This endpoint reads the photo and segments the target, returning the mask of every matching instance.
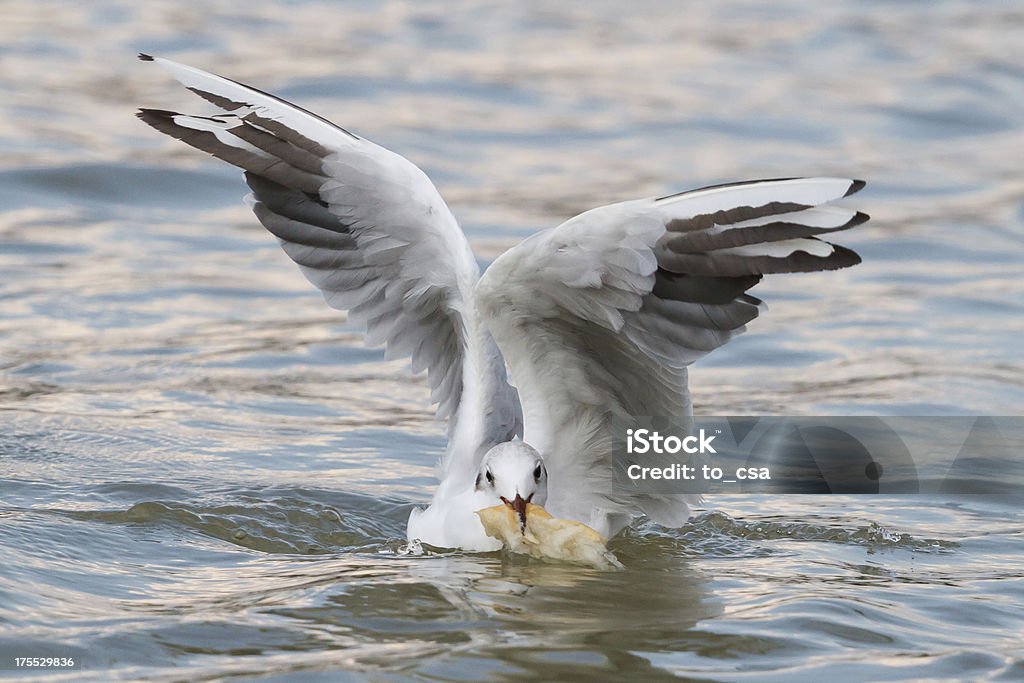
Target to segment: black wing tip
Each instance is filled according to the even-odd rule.
[[[869,221],[870,219],[870,215],[858,210],[845,227],[846,229],[858,226]]]
[[[156,60],[154,57],[148,54],[140,52],[137,56],[139,60],[143,61],[147,61],[151,62]]]
[[[847,197],[852,195],[858,192],[866,186],[866,181],[858,179],[853,179],[850,186],[846,192],[842,197]]]
[[[177,112],[167,110],[147,108],[140,108],[136,113],[137,117],[145,121],[154,120],[169,120],[179,115]]]
[[[862,258],[857,252],[849,248],[829,242],[824,243],[832,247],[832,253],[826,256],[816,256],[805,250],[800,249],[786,257],[772,257],[768,258],[761,273],[766,275],[771,274],[794,273],[808,273],[839,270],[855,266],[862,263]]]
[[[836,270],[854,266],[862,263],[862,258],[857,252],[841,245],[832,244],[833,252],[825,261],[828,265],[827,270]]]

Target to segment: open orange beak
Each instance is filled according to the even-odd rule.
[[[526,524],[526,506],[533,497],[533,493],[526,499],[524,499],[517,493],[514,500],[510,501],[504,497],[501,497],[501,501],[512,509],[518,515],[520,523],[521,531],[525,532]]]

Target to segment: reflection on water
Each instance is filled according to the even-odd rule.
[[[361,343],[359,331],[326,307],[239,201],[245,187],[235,172],[150,132],[131,116],[138,105],[205,111],[203,104],[133,56],[139,50],[181,59],[282,94],[412,158],[434,178],[485,261],[527,234],[598,204],[726,180],[799,174],[852,174],[871,182],[855,199],[874,219],[847,237],[865,262],[850,271],[770,279],[756,288],[772,311],[691,371],[697,409],[704,414],[1020,414],[1024,390],[1019,338],[1024,331],[1024,206],[1020,170],[1024,14],[1004,3],[719,3],[685,8],[670,2],[572,4],[257,3],[223,0],[204,9],[167,2],[45,2],[8,8],[0,28],[0,415],[0,658],[51,652],[83,660],[83,671],[55,679],[202,679],[358,670],[382,676],[456,679],[605,677],[743,679],[1020,678],[1024,598],[1018,497],[887,498],[716,496],[679,531],[643,524],[612,543],[628,570],[614,573],[428,548],[422,556],[402,552],[409,508],[428,499],[445,434],[427,406],[425,382]]]

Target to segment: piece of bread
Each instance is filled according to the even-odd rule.
[[[542,506],[531,504],[526,505],[526,528],[522,529],[517,515],[508,505],[501,504],[476,511],[487,534],[501,541],[513,552],[526,554],[542,560],[571,562],[601,569],[620,569],[624,567],[606,547],[606,539],[589,527],[579,522],[552,517]]]

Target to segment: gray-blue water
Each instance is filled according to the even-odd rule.
[[[138,105],[206,112],[205,105],[134,53],[147,51],[207,68],[284,96],[409,157],[432,176],[485,262],[524,236],[592,206],[734,179],[821,174],[864,176],[871,184],[852,201],[874,218],[841,240],[864,255],[864,264],[843,272],[771,278],[756,289],[772,310],[691,372],[697,410],[703,414],[1016,415],[1024,404],[1024,10],[1005,2],[845,2],[339,3],[220,0],[200,6],[165,2],[7,3],[0,26],[0,645],[5,676],[23,677],[10,658],[46,653],[77,658],[81,670],[40,674],[55,679],[503,680],[602,677],[623,679],[1018,680],[1024,676],[1024,531],[1019,498],[715,496],[679,531],[642,525],[611,544],[628,569],[614,574],[462,552],[399,555],[408,509],[429,499],[445,432],[432,418],[424,380],[362,345],[359,330],[324,304],[239,200],[246,190],[236,171],[145,128],[132,115]]]

